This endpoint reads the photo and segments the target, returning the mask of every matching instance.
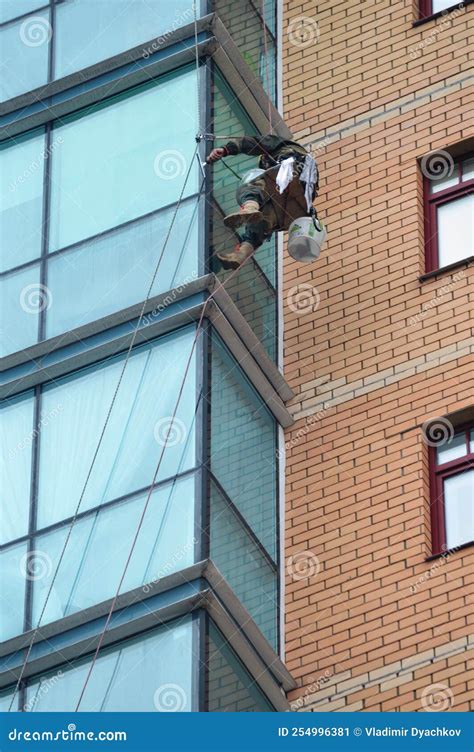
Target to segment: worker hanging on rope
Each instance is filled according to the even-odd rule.
[[[260,137],[246,136],[229,140],[225,146],[213,149],[207,158],[207,163],[214,163],[225,157],[240,154],[259,156],[259,167],[252,170],[245,175],[237,188],[236,197],[241,209],[225,217],[224,224],[232,230],[243,227],[241,241],[234,250],[216,254],[226,268],[236,268],[255,252],[275,231],[288,230],[293,223],[291,230],[299,225],[294,221],[301,218],[301,225],[308,216],[312,218],[311,224],[322,233],[322,223],[318,222],[313,203],[318,187],[318,170],[314,158],[298,143],[272,135]],[[307,245],[295,243],[294,248],[299,248],[293,256],[302,260],[311,260],[303,257],[307,250]]]

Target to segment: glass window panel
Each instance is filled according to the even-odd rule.
[[[179,711],[184,712],[193,710],[192,697],[193,626],[191,616],[179,622],[172,622],[158,629],[100,652],[86,688],[80,708],[80,712],[154,712]],[[89,669],[91,657],[71,667],[65,667],[28,685],[24,710],[31,712],[71,712],[75,709]]]
[[[462,177],[463,181],[466,181],[474,179],[474,158],[466,159],[462,164]]]
[[[0,278],[0,298],[1,302],[0,329],[2,333],[0,351],[2,357],[35,344],[38,338],[38,315],[41,310],[51,305],[51,298],[48,289],[40,284],[40,272],[39,263],[20,271],[10,273]]]
[[[52,155],[52,172],[50,250],[53,251],[92,236],[176,201],[182,189],[188,167],[194,151],[197,125],[196,116],[195,71],[189,70],[165,77],[137,91],[134,96],[121,96],[102,106],[90,108],[87,112],[54,130],[57,146]],[[197,160],[188,181],[185,195],[189,196],[197,190]]]
[[[13,691],[9,692],[0,694],[0,713],[8,712],[10,707],[11,701],[13,695]],[[12,711],[15,711],[17,709],[18,701],[18,693],[12,706]]]
[[[474,429],[472,429],[470,433],[470,452],[473,453],[474,453]]]
[[[474,255],[474,193],[442,205],[437,208],[438,232],[439,266],[443,266]]]
[[[241,0],[237,3],[226,0],[216,0],[215,5],[216,12],[228,31],[239,50],[243,58],[256,78],[260,78],[262,84],[267,90],[267,72],[265,66],[265,46],[263,36],[262,13],[262,5],[261,1],[253,3],[248,0]],[[270,0],[265,0],[265,20],[269,29],[274,33],[275,27],[275,3]],[[267,33],[267,49],[273,46],[272,38]],[[274,96],[273,86],[270,86],[270,96]],[[267,71],[271,78],[271,67]]]
[[[434,194],[456,185],[459,183],[459,169],[456,164],[451,172],[450,170],[448,174],[444,175],[444,170],[441,169],[439,178],[435,178],[430,181],[431,193]],[[436,161],[436,157],[433,157],[433,162],[431,172],[436,173],[436,168],[440,166],[442,169],[445,165],[441,159],[439,165]]]
[[[156,42],[156,37],[172,32],[181,26],[191,23],[195,17],[190,0],[143,0],[139,2],[127,0],[68,0],[58,5],[56,13],[56,62],[55,77],[60,78],[143,43],[152,40]],[[199,16],[199,2],[196,9]]]
[[[142,495],[103,509],[77,521],[73,527],[66,554],[62,562],[46,608],[43,624],[58,619],[113,597],[115,593],[135,536],[148,494]],[[153,491],[121,591],[125,592],[160,578],[194,563],[194,476],[189,476]],[[66,524],[59,529],[36,538],[35,549],[52,564],[46,576],[35,583],[33,606],[33,623],[37,624],[70,526]]]
[[[444,490],[446,533],[446,541],[448,549],[456,547],[474,540],[474,469],[450,477],[444,480]]]
[[[1,545],[27,534],[28,530],[30,487],[32,455],[32,447],[34,435],[34,397],[30,394],[2,404],[0,411],[0,436],[1,456],[0,479],[0,541]]]
[[[130,357],[104,437],[81,504],[83,510],[149,486],[162,451],[195,335],[195,327],[188,327],[137,351]],[[80,497],[123,364],[123,355],[96,367],[83,370],[71,377],[65,378],[44,390],[42,404],[46,413],[58,405],[62,406],[58,416],[41,429],[38,500],[38,529],[72,515]],[[157,481],[162,480],[193,467],[195,463],[194,433],[195,395],[195,354],[193,356],[175,420],[170,432]]]
[[[174,213],[173,208],[130,224],[62,254],[52,257],[49,264],[48,283],[55,302],[47,316],[47,337],[51,337],[132,305],[145,298]],[[190,200],[181,205],[170,235],[151,294],[155,295],[198,277],[198,232],[197,202]]]
[[[23,632],[25,587],[28,568],[27,549],[27,543],[22,543],[0,551],[0,642],[11,638]]]
[[[211,453],[211,469],[229,497],[272,557],[276,557],[276,423],[264,404],[244,377],[236,363],[213,333],[212,364]]]
[[[270,712],[274,709],[257,685],[255,679],[250,675],[215,625],[209,619],[207,646],[208,644],[208,680],[206,686],[209,712]]]
[[[435,13],[443,10],[447,8],[451,7],[455,4],[456,0],[432,0],[432,12]]]
[[[5,101],[43,85],[47,83],[48,77],[49,43],[51,36],[51,26],[49,20],[49,11],[42,11],[0,29],[0,46],[2,53],[2,75],[0,81],[0,101]]]
[[[211,510],[210,515],[211,533],[210,556],[237,596],[272,646],[277,650],[277,618],[278,598],[277,575],[245,527],[214,485],[211,486]]]
[[[0,23],[3,23],[48,4],[48,0],[0,0]]]
[[[437,464],[440,465],[459,458],[465,455],[467,450],[466,447],[466,440],[465,433],[463,432],[456,435],[447,443],[442,446],[437,447]]]
[[[43,186],[43,177],[45,157],[45,144],[44,133],[25,140],[19,140],[15,145],[0,149],[0,180],[1,190],[0,213],[0,271],[4,271],[39,257],[41,253]]]

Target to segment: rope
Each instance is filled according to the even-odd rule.
[[[223,282],[218,285],[204,303],[197,326],[196,331],[186,365],[182,381],[163,445],[148,492],[147,496],[126,562],[116,591],[114,596],[92,660],[81,691],[75,710],[77,713],[81,704],[88,684],[94,668],[118,599],[123,582],[126,576],[147,511],[159,471],[170,433],[178,410],[194,352],[208,305],[218,291],[223,288],[230,280],[249,260],[252,256],[248,256]]]
[[[194,25],[195,59],[196,81],[197,102],[197,106],[198,136],[197,135],[198,144],[202,137],[201,130],[201,126],[200,109],[201,105],[200,84],[199,56],[198,43],[198,29],[197,8],[197,4],[196,0],[192,3],[194,15]]]
[[[268,55],[267,32],[267,28],[265,14],[265,0],[261,0],[262,34],[263,32],[264,50],[264,61],[268,103],[268,117],[270,128],[270,134],[273,134],[272,109],[268,64]]]
[[[10,712],[24,675],[25,670],[48,603],[76,521],[79,513],[88,484],[100,450],[111,415],[117,397],[146,308],[168,243],[184,194],[198,148],[197,144],[194,153],[189,165],[182,189],[171,220],[160,255],[157,262],[145,299],[142,305],[138,321],[135,327],[109,408],[99,438],[73,517],[71,521],[65,541],[36,626],[31,637],[21,671],[12,696],[8,710]],[[199,193],[203,190],[201,185]]]

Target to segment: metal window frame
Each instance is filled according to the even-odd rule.
[[[283,692],[294,689],[296,685],[290,674],[215,566],[209,559],[167,576],[151,584],[146,593],[142,586],[119,596],[102,645],[107,647],[166,623],[185,614],[204,609],[216,624],[255,682],[277,711],[286,711],[289,707]],[[24,676],[26,681],[91,653],[95,650],[112,603],[111,599],[46,625],[36,636]],[[14,683],[22,666],[24,649],[29,643],[33,634],[26,633],[3,644],[1,650],[0,689],[6,689]],[[200,697],[196,707],[202,706],[204,698]],[[200,694],[203,689],[202,680],[198,685]]]

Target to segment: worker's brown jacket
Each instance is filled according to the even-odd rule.
[[[259,157],[259,167],[266,170],[289,156],[300,156],[304,158],[308,153],[306,149],[298,143],[272,135],[260,137],[246,136],[229,140],[225,147],[229,155],[235,155],[242,153]],[[304,184],[300,182],[298,175],[292,180],[283,194],[279,194],[275,182],[276,172],[270,171],[264,176],[253,181],[258,186],[265,189],[271,200],[276,214],[276,223],[279,229],[287,229],[293,220],[308,214],[304,190]]]

